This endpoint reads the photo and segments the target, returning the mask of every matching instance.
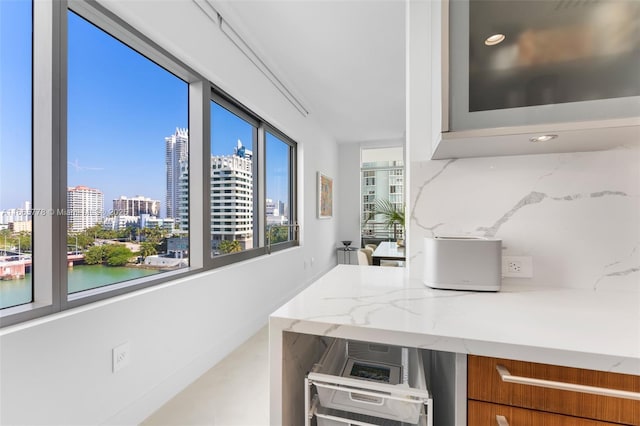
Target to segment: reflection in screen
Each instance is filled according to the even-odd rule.
[[[529,1],[502,1],[470,0],[469,111],[479,111],[632,96],[640,96],[640,2],[634,0],[610,1],[537,0]],[[505,34],[504,42],[491,46],[485,45],[484,41],[493,34]]]

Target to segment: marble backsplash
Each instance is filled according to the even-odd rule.
[[[456,235],[496,237],[502,239],[503,255],[533,257],[533,278],[504,278],[503,283],[515,282],[526,284],[592,289],[596,291],[614,290],[640,292],[640,142],[605,151],[557,154],[476,158],[412,162],[410,166],[409,240],[410,254],[409,265],[412,277],[421,279],[423,271],[423,237]]]

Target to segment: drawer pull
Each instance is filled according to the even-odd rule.
[[[640,392],[635,392],[599,387],[576,384],[554,381],[518,376],[511,375],[507,368],[499,364],[495,367],[503,382],[527,385],[554,389],[572,391],[605,396],[636,400],[640,400]]]
[[[496,420],[497,426],[509,426],[509,424],[505,416],[500,415],[496,415]]]
[[[384,404],[384,399],[381,397],[376,397],[353,392],[349,392],[349,399],[354,402],[358,402],[372,405],[381,406]]]

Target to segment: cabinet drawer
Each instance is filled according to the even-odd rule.
[[[468,426],[607,426],[616,424],[550,413],[483,402],[468,400]],[[504,416],[503,422],[498,422],[498,416]]]
[[[640,376],[613,373],[494,358],[469,355],[468,360],[468,398],[518,407],[535,409],[549,412],[630,425],[640,425],[640,401],[615,397],[595,395],[579,392],[546,388],[522,384],[507,383],[502,380],[496,368],[497,364],[505,367],[511,375],[553,381],[634,392],[640,392]]]

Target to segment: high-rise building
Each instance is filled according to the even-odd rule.
[[[382,225],[383,219],[375,214],[376,206],[376,200],[386,200],[396,209],[400,211],[403,210],[404,202],[404,167],[402,161],[398,160],[396,161],[375,161],[363,163],[361,170],[362,174],[361,187],[361,206],[363,229],[362,228],[363,235],[373,235],[390,232],[387,228]]]
[[[253,180],[252,151],[246,149],[239,140],[232,156],[211,156],[211,226],[212,248],[217,248],[221,240],[238,241],[243,250],[253,248]]]
[[[186,160],[180,162],[179,167],[178,187],[177,198],[177,213],[175,219],[177,228],[183,231],[188,231],[189,227],[189,186],[188,161]]]
[[[172,218],[176,218],[178,214],[179,183],[180,179],[181,162],[188,162],[188,129],[184,129],[176,128],[176,133],[165,138],[165,154],[166,176],[166,217]]]
[[[29,201],[25,201],[24,206],[25,207],[8,209],[4,210],[0,210],[0,225],[7,225],[12,222],[24,222],[31,221],[31,204]]]
[[[104,203],[104,195],[100,190],[86,187],[87,186],[78,186],[74,187],[69,187],[67,193],[67,209],[68,231],[73,232],[79,232],[91,227],[103,221]]]
[[[266,200],[265,211],[266,216],[275,216],[279,215],[279,213],[277,205],[278,201],[275,201],[275,202],[271,199],[267,198]]]
[[[287,206],[284,202],[277,200],[273,200],[267,197],[265,208],[265,214],[269,220],[269,216],[274,216],[287,218],[287,213],[286,206]]]
[[[216,250],[221,240],[235,241],[239,242],[243,250],[253,248],[253,182],[252,151],[243,146],[241,141],[237,141],[237,144],[232,155],[211,157],[210,182],[210,191],[211,197],[210,206],[211,236],[212,248]],[[188,162],[184,161],[180,166],[177,218],[177,226],[183,231],[188,231]]]
[[[156,217],[160,215],[160,200],[153,200],[147,197],[139,196],[140,195],[130,198],[123,196],[113,200],[113,210],[115,214],[125,216],[139,216],[143,214],[148,214]]]

